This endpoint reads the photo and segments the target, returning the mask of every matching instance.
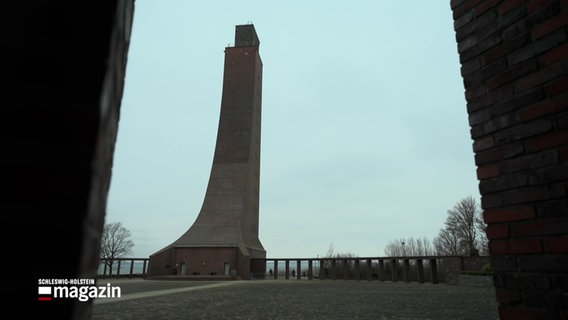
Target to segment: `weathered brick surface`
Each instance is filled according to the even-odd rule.
[[[568,202],[568,101],[568,0],[518,0],[500,1],[486,0],[481,1],[454,1],[451,5],[454,16],[457,46],[460,59],[476,163],[484,218],[486,223],[497,297],[501,319],[567,319],[568,225],[567,220]]]
[[[509,228],[509,224],[490,224],[492,225],[488,225],[486,232],[488,239],[497,239],[508,238],[510,234]]]

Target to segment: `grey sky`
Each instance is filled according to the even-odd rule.
[[[137,0],[106,221],[118,221],[131,231],[134,244],[133,257],[146,257],[174,241],[191,226],[201,207],[211,168],[220,108],[225,46],[233,46],[235,25],[253,23],[260,39],[260,53],[263,63],[263,82],[260,201],[260,237],[269,257],[313,257],[324,254],[332,242],[337,252],[366,256],[383,256],[383,246],[390,240],[411,236],[433,238],[442,227],[448,210],[459,200],[469,195],[479,199],[464,93],[449,1],[274,1],[179,1]]]

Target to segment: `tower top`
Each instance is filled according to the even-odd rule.
[[[235,35],[235,47],[258,47],[260,43],[253,24],[247,24],[245,25],[237,25]]]

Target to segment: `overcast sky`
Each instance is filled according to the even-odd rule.
[[[225,47],[234,45],[235,25],[253,23],[259,37],[263,72],[259,237],[270,258],[323,256],[332,243],[336,253],[349,253],[360,256],[383,256],[384,246],[391,240],[409,237],[434,238],[443,226],[449,208],[468,195],[480,198],[467,116],[464,92],[449,0],[422,1],[373,0],[271,1],[183,1],[137,0],[128,59],[126,79],[107,211],[106,222],[121,222],[130,231],[135,244],[132,257],[145,258],[176,240],[192,225],[201,208],[212,164],[220,108]]]

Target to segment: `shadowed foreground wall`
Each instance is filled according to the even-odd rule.
[[[134,0],[100,1],[2,1],[3,90],[2,109],[3,148],[2,202],[3,224],[12,230],[15,236],[10,246],[16,249],[3,264],[20,279],[27,279],[25,298],[33,307],[17,309],[18,318],[27,318],[24,313],[33,312],[44,317],[54,316],[58,319],[90,319],[90,304],[72,299],[55,299],[51,301],[38,301],[38,279],[59,279],[94,278],[98,267],[100,236],[104,222],[119,115],[134,6]]]
[[[451,4],[464,84],[480,192],[489,243],[500,319],[568,319],[568,208],[567,189],[568,169],[568,77],[568,1],[534,0],[528,1],[452,0]]]

